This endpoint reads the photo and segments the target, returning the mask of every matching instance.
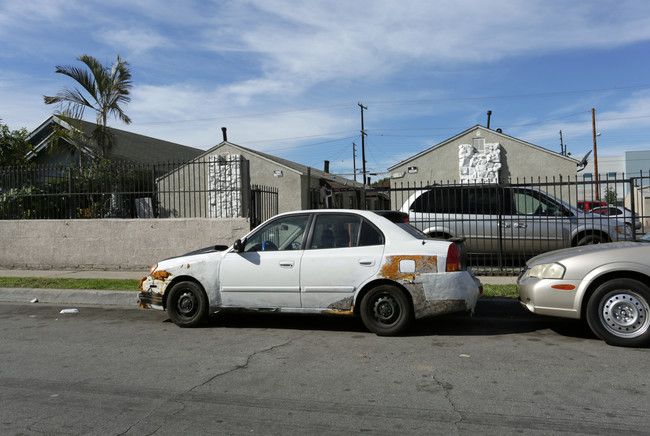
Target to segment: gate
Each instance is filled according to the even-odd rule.
[[[249,213],[251,231],[253,229],[266,220],[278,214],[278,189],[276,188],[256,185],[252,185],[251,189]]]

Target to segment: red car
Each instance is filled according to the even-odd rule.
[[[578,201],[577,204],[578,209],[587,212],[594,208],[599,207],[606,206],[606,202],[596,201]]]

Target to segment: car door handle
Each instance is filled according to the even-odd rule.
[[[286,261],[280,261],[279,264],[281,267],[286,268],[291,268],[295,265],[294,261],[288,260],[284,260]]]
[[[527,224],[525,223],[515,223],[514,226],[516,228],[527,228]]]
[[[511,226],[511,224],[510,223],[502,222],[500,225],[501,227],[506,228],[510,228]]]
[[[375,265],[375,260],[373,259],[359,259],[359,264],[362,266],[370,267]]]

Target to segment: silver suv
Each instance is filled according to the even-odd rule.
[[[409,223],[433,237],[442,238],[463,237],[469,253],[535,254],[566,247],[632,239],[632,234],[625,224],[614,219],[583,213],[576,208],[538,189],[529,187],[506,187],[490,185],[449,185],[431,187],[425,190],[418,190],[409,197],[400,210],[409,214]]]

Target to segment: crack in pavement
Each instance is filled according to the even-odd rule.
[[[255,351],[247,356],[245,363],[240,365],[237,365],[233,368],[223,372],[214,375],[204,382],[197,385],[187,390],[184,394],[191,392],[200,387],[204,386],[208,384],[214,380],[222,376],[227,375],[239,370],[247,368],[251,361],[256,355],[269,352],[274,350],[278,348],[284,347],[293,343],[294,342],[307,336],[309,334],[305,334],[300,336],[293,338],[285,342],[280,344],[274,345],[265,349]]]

